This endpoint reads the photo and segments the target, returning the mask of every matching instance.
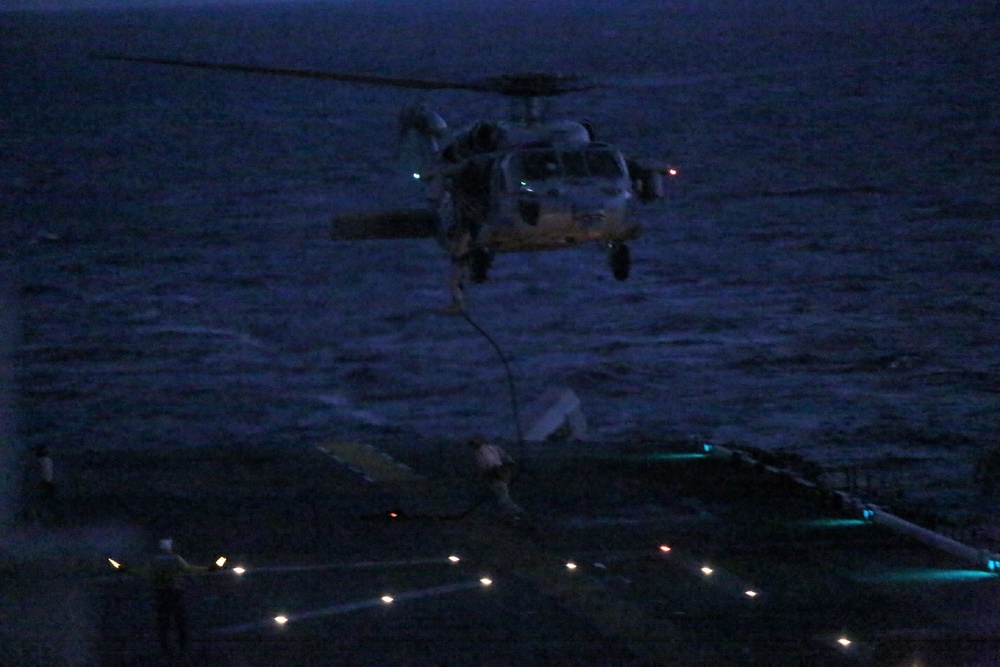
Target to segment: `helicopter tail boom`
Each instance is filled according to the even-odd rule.
[[[438,217],[433,211],[426,209],[401,209],[374,213],[354,213],[335,216],[332,222],[331,236],[335,240],[366,240],[373,239],[382,240],[428,238],[436,238]]]

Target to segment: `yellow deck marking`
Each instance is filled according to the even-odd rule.
[[[367,481],[380,484],[394,484],[415,482],[424,480],[423,476],[417,473],[408,466],[394,459],[390,456],[370,445],[355,442],[346,441],[330,443],[316,448],[363,477]]]

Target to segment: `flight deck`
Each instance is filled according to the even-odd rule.
[[[462,444],[400,442],[328,443],[312,448],[181,450],[170,452],[75,452],[67,463],[76,472],[64,491],[66,523],[49,531],[79,544],[64,572],[33,589],[13,588],[24,609],[44,607],[58,590],[80,603],[59,606],[12,634],[26,656],[52,638],[46,623],[60,625],[63,639],[84,648],[82,665],[183,664],[214,665],[977,665],[1000,665],[1000,579],[987,552],[948,550],[875,518],[875,508],[734,451],[691,443],[569,444],[506,447],[523,464],[510,492],[526,513],[516,522],[504,517],[481,491]],[[187,656],[162,657],[157,644],[148,581],[112,571],[105,558],[138,562],[161,533],[168,533],[187,560],[207,564],[220,554],[229,558],[223,571],[191,577],[187,589],[192,641]],[[117,525],[118,541],[87,537]],[[69,556],[35,557],[35,564]]]

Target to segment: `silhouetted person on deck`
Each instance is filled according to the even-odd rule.
[[[50,450],[47,446],[40,446],[35,449],[37,472],[35,514],[37,520],[59,522],[62,518],[58,502],[57,491],[54,479],[54,464]]]
[[[154,587],[158,637],[161,648],[166,652],[171,652],[171,633],[175,633],[177,646],[180,651],[186,651],[188,642],[187,612],[184,598],[183,577],[186,573],[211,571],[217,568],[190,565],[180,556],[174,553],[172,540],[166,538],[159,541],[159,552],[150,560],[148,568]]]

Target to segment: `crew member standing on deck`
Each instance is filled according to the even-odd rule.
[[[35,511],[36,518],[49,522],[59,522],[62,518],[54,478],[54,465],[49,446],[39,446],[35,451],[38,475],[37,488],[37,501]]]
[[[510,518],[516,518],[523,512],[522,508],[511,499],[509,492],[509,486],[516,466],[514,460],[499,446],[491,443],[483,436],[475,436],[467,444],[469,448],[475,451],[477,468],[484,482],[493,495],[499,508]]]

